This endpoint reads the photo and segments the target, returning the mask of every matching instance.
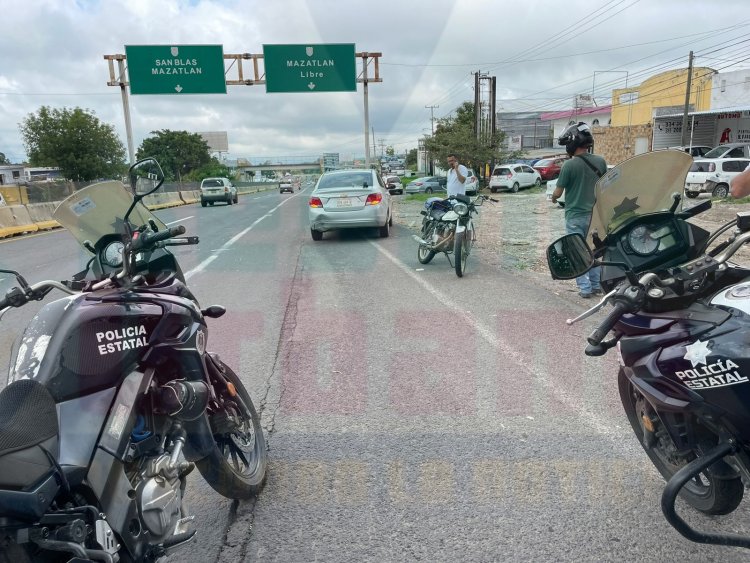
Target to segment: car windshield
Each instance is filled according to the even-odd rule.
[[[123,219],[133,200],[132,193],[117,181],[110,181],[92,185],[76,192],[60,203],[53,214],[53,218],[72,234],[81,245],[86,241],[96,244],[102,237],[113,234],[125,234]],[[160,231],[167,228],[165,224],[154,216],[140,201],[129,215],[129,222],[137,228],[152,221],[156,224]]]
[[[365,171],[359,172],[333,174],[322,177],[317,188],[318,190],[325,189],[348,188],[354,187],[361,188],[372,187],[372,173]]]
[[[704,156],[708,158],[719,158],[727,151],[731,148],[727,145],[719,145],[706,153]]]
[[[498,168],[493,171],[493,176],[507,175],[511,174],[511,172],[509,168]]]
[[[547,167],[551,165],[553,161],[551,160],[541,160],[534,164],[535,167]]]
[[[674,201],[673,195],[682,193],[687,173],[693,163],[692,157],[685,152],[671,151],[655,151],[630,158],[610,170],[597,181],[595,190],[596,200],[588,233],[587,240],[592,247],[594,232],[602,241],[608,235],[633,218],[670,209]]]

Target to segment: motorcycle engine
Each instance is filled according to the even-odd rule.
[[[158,542],[174,534],[182,515],[182,505],[181,476],[186,473],[169,467],[170,456],[165,454],[155,457],[149,458],[139,475],[138,483],[135,487],[138,510],[143,524],[149,532],[153,540]]]

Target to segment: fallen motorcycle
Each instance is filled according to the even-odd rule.
[[[567,324],[575,323],[611,304],[613,309],[587,339],[586,355],[599,356],[616,347],[621,364],[617,380],[621,402],[638,441],[667,483],[660,502],[664,516],[683,536],[695,542],[750,548],[750,537],[735,534],[706,532],[693,528],[674,510],[677,496],[705,515],[729,514],[741,504],[745,485],[750,484],[750,350],[747,336],[750,332],[750,270],[733,263],[729,259],[750,240],[750,213],[742,213],[712,234],[688,221],[711,207],[710,199],[688,209],[681,209],[683,185],[693,158],[680,151],[659,151],[636,156],[607,172],[596,185],[596,203],[586,239],[574,233],[556,240],[547,250],[548,265],[554,279],[572,279],[596,266],[602,268],[602,287],[608,292],[599,303]]]
[[[429,198],[425,203],[424,209],[419,212],[423,215],[420,236],[412,235],[419,244],[416,256],[421,264],[428,264],[438,252],[445,253],[446,257],[454,268],[457,276],[462,277],[466,270],[467,261],[476,238],[476,228],[472,216],[479,213],[477,208],[485,201],[499,201],[483,195],[478,195],[473,198],[458,194],[447,199],[437,198]]]
[[[198,244],[198,237],[180,237],[186,230],[181,226],[168,228],[140,202],[160,187],[165,177],[155,159],[144,159],[130,169],[132,194],[119,182],[102,182],[76,192],[60,204],[53,216],[92,256],[85,270],[66,282],[42,281],[31,285],[17,272],[1,270],[16,277],[18,284],[0,300],[0,318],[9,309],[42,299],[55,288],[69,295],[42,307],[19,338],[11,357],[8,385],[0,393],[0,561],[154,561],[186,545],[196,535],[193,519],[183,502],[188,476],[195,466],[215,491],[232,500],[255,496],[264,485],[267,462],[266,442],[255,407],[241,380],[217,355],[206,352],[208,333],[206,318],[218,318],[226,312],[222,306],[200,308],[168,246]]]

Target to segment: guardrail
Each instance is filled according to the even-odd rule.
[[[60,227],[59,223],[52,219],[52,215],[59,202],[50,202],[21,205],[0,206],[0,239],[18,235],[26,234]],[[200,190],[192,190],[191,191],[169,192],[148,195],[145,202],[149,209],[154,210],[200,203]],[[245,195],[258,192],[278,189],[278,184],[269,184],[259,187],[248,187],[239,189],[239,195]]]

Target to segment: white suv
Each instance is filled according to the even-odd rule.
[[[490,190],[493,194],[499,190],[509,190],[516,193],[521,187],[540,186],[542,181],[541,176],[538,171],[525,164],[516,163],[510,164],[496,165],[493,170],[489,185]]]
[[[202,181],[200,186],[201,196],[201,205],[205,208],[207,204],[212,205],[216,202],[223,202],[229,205],[238,203],[238,194],[237,189],[229,179],[223,178],[206,178]]]
[[[718,158],[707,160],[703,159],[695,159],[686,177],[685,190],[686,197],[695,198],[701,193],[710,193],[715,197],[727,198],[731,180],[746,169],[750,163],[750,158]]]

